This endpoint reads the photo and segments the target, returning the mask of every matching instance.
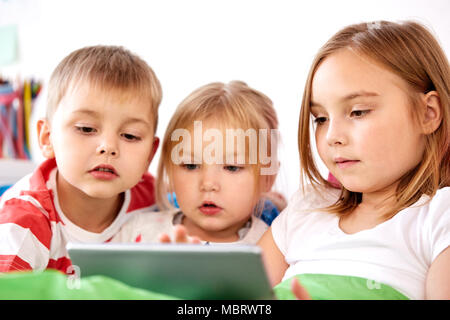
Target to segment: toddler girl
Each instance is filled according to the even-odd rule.
[[[174,226],[183,226],[188,236],[195,237],[207,243],[238,243],[255,244],[268,227],[258,216],[262,208],[263,195],[271,190],[278,168],[276,153],[278,120],[271,101],[267,96],[249,87],[243,82],[233,81],[227,84],[212,83],[197,89],[180,104],[167,127],[162,147],[157,177],[157,191],[158,204],[162,211],[143,214],[129,223],[123,229],[123,240],[149,242],[168,241],[174,235]],[[180,209],[174,208],[169,202],[166,195],[174,192]],[[160,239],[162,233],[166,234]]]

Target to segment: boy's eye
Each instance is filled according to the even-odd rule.
[[[96,132],[96,129],[92,128],[93,127],[81,126],[76,126],[76,130],[79,131],[84,134],[88,134]]]
[[[227,165],[229,166],[225,166],[224,169],[231,172],[236,172],[242,169],[242,167],[231,165]]]
[[[182,164],[182,167],[190,171],[199,168],[199,165],[195,164]]]
[[[141,138],[131,134],[127,134],[125,133],[120,135],[126,139],[126,140],[133,141],[137,141],[141,140]]]
[[[351,112],[351,117],[355,117],[358,118],[363,116],[369,113],[371,111],[369,110],[355,110]]]

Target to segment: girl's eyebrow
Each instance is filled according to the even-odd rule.
[[[310,108],[310,112],[314,112],[314,110],[315,108],[317,112],[318,111],[322,109],[324,109],[323,106],[317,103],[315,103],[311,101]]]
[[[340,102],[346,102],[357,98],[366,97],[378,97],[379,95],[378,93],[365,91],[364,90],[360,90],[346,95],[340,99]],[[310,103],[310,109],[315,108],[323,108],[323,106],[318,103],[311,100]]]
[[[362,90],[352,93],[351,93],[343,97],[341,100],[343,102],[361,97],[374,97],[379,96],[379,94],[374,92],[370,92]]]

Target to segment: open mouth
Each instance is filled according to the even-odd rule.
[[[109,180],[119,176],[113,166],[107,165],[100,165],[91,170],[90,173],[95,177],[99,179],[104,179]]]
[[[210,202],[204,202],[199,208],[199,209],[203,214],[208,215],[214,215],[219,213],[219,212],[223,209],[215,204],[216,203]]]
[[[115,174],[115,171],[113,169],[100,167],[101,168],[97,168],[93,170],[95,171],[104,172],[108,172],[114,174]]]
[[[201,206],[206,207],[218,207],[213,203],[205,203]]]

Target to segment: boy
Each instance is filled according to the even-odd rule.
[[[52,268],[65,272],[72,264],[65,248],[67,242],[107,242],[113,240],[124,223],[133,216],[148,209],[155,203],[154,188],[154,179],[146,172],[158,146],[160,140],[155,136],[158,110],[162,95],[160,83],[153,71],[144,61],[124,48],[112,46],[96,46],[79,49],[63,59],[52,74],[49,84],[46,118],[38,121],[37,128],[40,148],[46,159],[34,173],[23,178],[4,194],[0,200],[0,272],[19,270],[41,270]]]

